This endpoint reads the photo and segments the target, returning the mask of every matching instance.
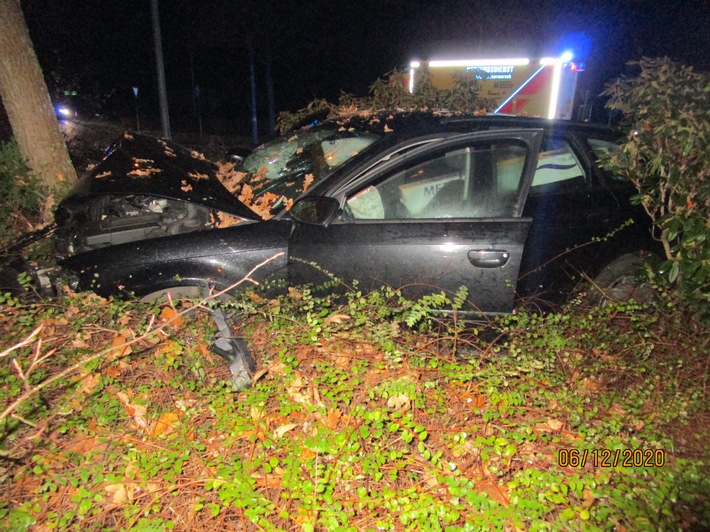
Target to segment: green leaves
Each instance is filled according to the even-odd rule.
[[[710,319],[710,249],[706,244],[710,230],[710,161],[710,75],[676,63],[667,58],[643,58],[631,64],[641,70],[635,78],[622,78],[607,86],[603,94],[610,97],[607,108],[623,111],[626,140],[619,152],[610,155],[604,164],[615,174],[626,178],[636,186],[638,193],[636,197],[654,223],[656,237],[663,245],[667,260],[659,271],[661,279],[677,288],[681,297],[703,318]]]

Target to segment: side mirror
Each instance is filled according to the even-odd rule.
[[[308,197],[302,199],[295,204],[290,211],[291,215],[297,222],[315,225],[328,226],[335,218],[339,214],[340,208],[339,202],[336,199],[328,197]]]

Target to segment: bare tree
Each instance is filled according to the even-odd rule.
[[[0,91],[0,95],[21,153],[34,174],[42,180],[48,187],[53,188],[64,182],[75,182],[77,177],[57,122],[44,78],[35,53],[21,8],[19,0],[0,0]]]

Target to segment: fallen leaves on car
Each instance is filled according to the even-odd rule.
[[[244,222],[245,221],[241,218],[236,217],[222,212],[217,213],[212,213],[210,216],[210,225],[216,228],[225,228],[234,226]]]
[[[109,171],[105,171],[95,176],[96,179],[101,179],[112,175],[113,174]]]
[[[242,182],[247,173],[236,171],[234,162],[222,162],[217,164],[218,169],[216,175],[217,178],[228,191],[232,194],[236,194],[241,187]]]
[[[189,192],[193,190],[192,186],[189,184],[188,184],[186,180],[182,180],[181,183],[181,190],[186,191],[184,192]]]
[[[305,174],[305,178],[303,186],[303,192],[306,192],[314,180],[314,175],[311,173]]]
[[[134,177],[149,177],[153,174],[162,172],[162,169],[153,167],[154,161],[150,159],[133,158],[133,165],[134,169],[126,174]]]
[[[201,160],[206,160],[205,156],[201,153],[194,150],[192,151],[191,152],[191,156],[194,158]]]
[[[167,144],[164,140],[160,139],[158,139],[159,144],[163,145],[165,155],[169,157],[177,157],[177,155],[172,148],[172,147]]]
[[[195,180],[208,179],[210,178],[207,174],[195,172],[188,172],[188,176]]]
[[[245,184],[241,189],[240,195],[238,197],[239,201],[245,204],[246,206],[251,207],[251,203],[253,198],[253,188],[249,185]]]

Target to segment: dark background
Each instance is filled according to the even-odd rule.
[[[314,98],[337,100],[341,90],[363,96],[375,79],[415,58],[466,57],[549,56],[571,49],[586,66],[578,88],[596,96],[606,82],[624,72],[626,62],[644,56],[667,56],[702,70],[709,69],[710,23],[708,4],[701,0],[657,1],[637,0],[601,0],[582,2],[551,0],[439,0],[301,0],[297,1],[241,0],[160,0],[160,13],[170,115],[173,130],[194,131],[197,127],[195,85],[200,89],[200,108],[205,134],[250,134],[249,48],[254,49],[260,128],[266,129],[266,71],[270,63],[277,111],[297,111]],[[53,97],[60,97],[64,90],[76,90],[75,102],[83,114],[98,114],[132,128],[135,124],[133,85],[139,87],[138,109],[145,124],[160,129],[149,0],[21,0],[34,45]],[[598,101],[595,118],[603,117],[602,102]]]

